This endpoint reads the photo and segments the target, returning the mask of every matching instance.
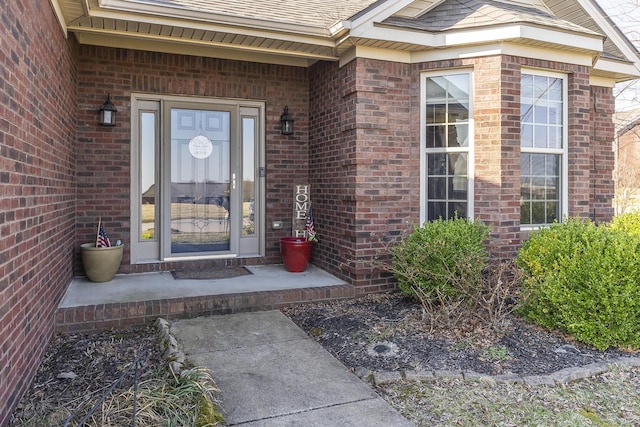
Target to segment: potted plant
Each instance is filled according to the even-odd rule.
[[[86,243],[81,245],[81,256],[85,272],[89,280],[93,282],[107,282],[113,279],[120,266],[123,254],[123,245],[119,239],[113,247],[105,231],[100,217],[98,225],[96,238],[95,242]]]
[[[281,254],[286,270],[290,272],[304,272],[311,258],[313,243],[318,241],[314,226],[311,210],[309,207],[306,222],[306,232],[304,237],[284,237],[280,239],[280,246]]]

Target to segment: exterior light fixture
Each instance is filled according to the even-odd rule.
[[[294,133],[293,128],[294,121],[293,117],[289,113],[288,106],[285,106],[284,110],[280,117],[281,127],[281,135],[290,135]]]
[[[117,110],[110,100],[109,94],[108,97],[104,104],[101,107],[99,111],[99,124],[102,126],[115,126],[115,118]]]

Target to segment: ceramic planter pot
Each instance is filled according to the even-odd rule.
[[[93,282],[107,282],[113,279],[119,268],[122,258],[124,245],[96,248],[94,243],[86,243],[81,245],[81,252],[82,260],[85,272],[89,280]]]
[[[286,270],[290,272],[303,272],[306,268],[311,258],[313,242],[302,238],[290,237],[280,238],[280,243],[281,253]]]

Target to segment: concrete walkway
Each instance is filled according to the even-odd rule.
[[[228,426],[265,427],[279,426],[330,427],[375,427],[409,427],[414,425],[400,415],[369,387],[279,311],[266,311],[178,320],[171,323],[171,331],[190,362],[211,369],[222,394],[222,409]]]

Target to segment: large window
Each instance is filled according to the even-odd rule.
[[[566,84],[564,75],[523,71],[521,80],[521,226],[526,228],[549,224],[560,220],[566,211],[566,191],[564,187],[566,183]]]
[[[421,220],[449,219],[455,216],[468,218],[472,213],[471,181],[472,153],[471,148],[472,122],[472,110],[470,72],[459,72],[439,75],[425,74],[422,81],[422,125],[423,181],[420,198],[426,202],[422,204]]]

